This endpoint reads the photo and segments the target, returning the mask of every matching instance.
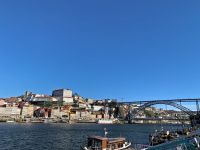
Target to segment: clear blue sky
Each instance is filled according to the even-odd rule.
[[[71,0],[17,0],[0,0],[0,93],[0,97],[6,97],[20,95],[27,89],[36,93],[42,93],[51,94],[52,89],[61,88],[70,88],[74,91],[85,97],[100,98],[115,98],[129,100],[164,99],[179,98],[187,98],[200,97],[200,1],[196,0],[192,1],[176,0],[149,0],[139,1],[127,0],[128,1],[116,0],[111,1],[103,0],[79,0],[75,1]]]

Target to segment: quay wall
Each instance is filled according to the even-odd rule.
[[[21,109],[17,107],[0,107],[0,117],[13,117],[20,116]]]
[[[178,121],[174,120],[145,120],[139,119],[141,120],[133,120],[132,123],[143,124],[190,124],[190,121],[186,120],[184,121],[180,121],[176,120]]]

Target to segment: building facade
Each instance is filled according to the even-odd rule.
[[[61,101],[65,103],[73,103],[73,92],[71,90],[67,89],[58,89],[56,91],[55,89],[52,93],[52,96],[57,98],[59,100],[57,101]]]

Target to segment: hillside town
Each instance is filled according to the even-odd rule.
[[[5,98],[0,98],[0,122],[31,122],[35,123],[40,122],[65,123],[97,123],[95,122],[104,123],[126,123],[130,110],[138,109],[139,105],[135,104],[130,105],[124,104],[118,104],[118,101],[114,99],[108,99],[98,100],[89,98],[85,98],[76,93],[69,89],[57,89],[53,91],[51,95],[41,94],[37,94],[27,91],[23,95],[15,97]],[[175,121],[178,115],[187,120],[187,116],[180,111],[159,109],[154,107],[150,107],[138,113],[135,123],[157,123],[166,120],[165,123],[180,123],[180,121]]]

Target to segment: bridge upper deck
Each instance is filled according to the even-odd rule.
[[[174,102],[199,102],[200,100],[200,98],[192,98],[194,99],[190,98],[188,99],[176,99],[162,100],[152,100],[138,101],[140,100],[134,101],[130,101],[122,102],[118,102],[118,104],[142,104],[152,102],[159,101]]]

